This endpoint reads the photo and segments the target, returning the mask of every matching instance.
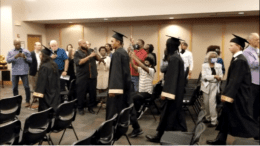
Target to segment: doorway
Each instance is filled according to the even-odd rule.
[[[27,38],[27,43],[28,49],[30,52],[34,50],[34,46],[35,42],[39,42],[42,43],[42,36],[40,35],[28,35]]]

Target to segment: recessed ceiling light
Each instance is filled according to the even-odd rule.
[[[103,19],[106,21],[109,19],[105,18]]]
[[[244,12],[240,12],[237,14],[242,15],[244,14]]]
[[[174,17],[169,17],[169,19],[174,19]]]
[[[74,23],[70,21],[69,23]]]

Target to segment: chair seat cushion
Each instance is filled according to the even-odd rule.
[[[163,135],[160,142],[163,145],[189,145],[192,139],[193,133],[194,132],[183,132],[169,131],[165,131]]]

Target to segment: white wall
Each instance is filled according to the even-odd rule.
[[[259,0],[249,0],[251,1],[243,0],[29,0],[24,0],[25,4],[25,20],[44,20],[67,19],[79,19],[115,17],[122,17],[145,16],[161,15],[184,14],[208,13],[217,12],[223,12],[246,11],[255,11],[259,10]]]

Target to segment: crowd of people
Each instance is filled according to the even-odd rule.
[[[21,78],[26,92],[26,107],[30,106],[31,93],[33,93],[33,98],[39,99],[39,106],[32,107],[41,111],[53,106],[54,111],[63,100],[59,92],[71,89],[71,82],[75,79],[75,93],[73,98],[77,98],[78,114],[85,115],[85,106],[87,106],[89,113],[94,114],[93,107],[97,106],[97,92],[108,92],[106,104],[106,120],[110,119],[117,113],[134,102],[134,107],[131,114],[131,123],[134,130],[128,135],[133,138],[144,133],[138,122],[138,119],[146,109],[142,109],[142,105],[146,99],[152,98],[153,90],[153,82],[156,71],[157,58],[152,44],[145,44],[145,40],[139,39],[135,42],[133,38],[130,38],[130,46],[124,49],[124,35],[116,31],[110,42],[96,49],[91,49],[91,43],[82,39],[78,41],[78,48],[73,48],[72,44],[67,45],[66,49],[59,48],[57,41],[55,40],[50,41],[49,48],[45,47],[42,50],[42,45],[39,41],[34,43],[34,51],[30,52],[21,46],[20,40],[14,40],[14,49],[8,52],[7,58],[7,62],[12,64],[12,81],[13,95],[18,95],[18,84],[19,78]],[[208,144],[226,144],[227,135],[259,139],[259,35],[256,33],[251,33],[247,40],[236,35],[230,42],[229,50],[233,55],[228,71],[227,82],[225,88],[222,93],[220,86],[226,71],[223,60],[220,56],[220,46],[212,45],[207,48],[206,56],[202,65],[201,76],[201,88],[203,99],[203,107],[207,113],[204,122],[210,123],[209,127],[216,127],[219,133],[216,139],[207,141]],[[187,127],[185,118],[185,114],[182,107],[186,84],[191,77],[194,66],[192,53],[187,49],[188,45],[185,41],[168,35],[163,59],[159,61],[160,63],[160,71],[164,76],[161,82],[162,89],[161,93],[162,107],[162,112],[156,135],[146,135],[147,140],[159,143],[164,131],[187,131]],[[222,94],[219,99],[223,104],[222,112],[219,116],[216,110],[217,102],[217,94]],[[70,76],[68,80],[62,79],[66,76]],[[245,48],[245,43],[249,43],[248,47]],[[86,101],[88,93],[88,101]]]

